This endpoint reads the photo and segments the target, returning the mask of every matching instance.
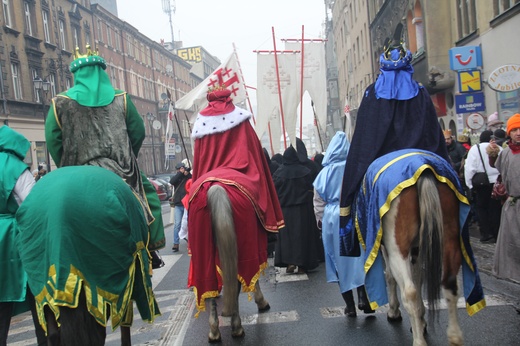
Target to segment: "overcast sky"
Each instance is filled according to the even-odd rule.
[[[170,0],[171,5],[175,4],[175,11],[172,16],[175,41],[183,41],[183,47],[202,46],[211,54],[223,61],[232,53],[235,44],[246,84],[256,88],[256,50],[273,50],[272,28],[274,27],[277,49],[284,49],[280,39],[293,39],[302,37],[302,24],[304,28],[305,38],[323,39],[323,23],[325,19],[325,6],[323,0],[194,0]],[[159,42],[162,38],[167,42],[171,41],[171,33],[169,17],[162,9],[163,0],[117,0],[119,18],[131,24],[147,37]],[[250,94],[255,92],[248,90]]]

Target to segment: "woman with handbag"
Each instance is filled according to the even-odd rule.
[[[491,165],[499,171],[508,194],[508,196],[502,208],[501,225],[494,258],[494,263],[493,272],[500,278],[509,278],[520,283],[520,235],[518,231],[520,227],[520,184],[519,174],[520,172],[520,114],[517,113],[507,120],[507,135],[511,138],[506,148],[502,150],[497,144],[492,141],[487,149],[489,156]]]
[[[489,142],[494,132],[487,130],[481,133],[480,138],[480,143],[475,145],[469,150],[467,158],[465,161],[464,170],[465,181],[468,188],[474,191],[475,199],[475,211],[478,217],[478,221],[480,232],[480,241],[487,243],[495,243],[500,224],[501,202],[491,198],[492,188],[499,174],[498,170],[490,165],[486,148],[490,145]]]

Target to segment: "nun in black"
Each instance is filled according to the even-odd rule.
[[[298,273],[302,273],[316,268],[319,263],[319,250],[322,245],[320,239],[313,208],[313,185],[314,177],[310,169],[306,167],[299,161],[297,153],[292,145],[284,152],[282,165],[274,174],[273,180],[280,202],[285,222],[285,227],[279,231],[275,254],[275,266],[287,268],[286,273],[293,273],[298,266]]]

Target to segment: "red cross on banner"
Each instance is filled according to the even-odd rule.
[[[349,105],[346,105],[344,108],[344,113],[350,113],[350,109]]]
[[[234,96],[238,95],[237,94],[238,88],[233,85],[238,84],[240,81],[237,73],[230,68],[225,67],[216,70],[213,74],[208,84],[209,89],[210,88],[216,85],[224,86],[231,91]]]

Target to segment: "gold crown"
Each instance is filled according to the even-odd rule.
[[[208,93],[209,93],[217,91],[222,91],[227,89],[228,88],[224,85],[218,84],[213,85],[215,86],[208,87]]]
[[[82,55],[81,56],[79,47],[76,47],[75,50],[75,57],[74,59],[82,58],[86,58],[95,55],[99,55],[99,53],[97,50],[93,52],[91,49],[91,47],[88,43],[86,46],[86,54]]]

